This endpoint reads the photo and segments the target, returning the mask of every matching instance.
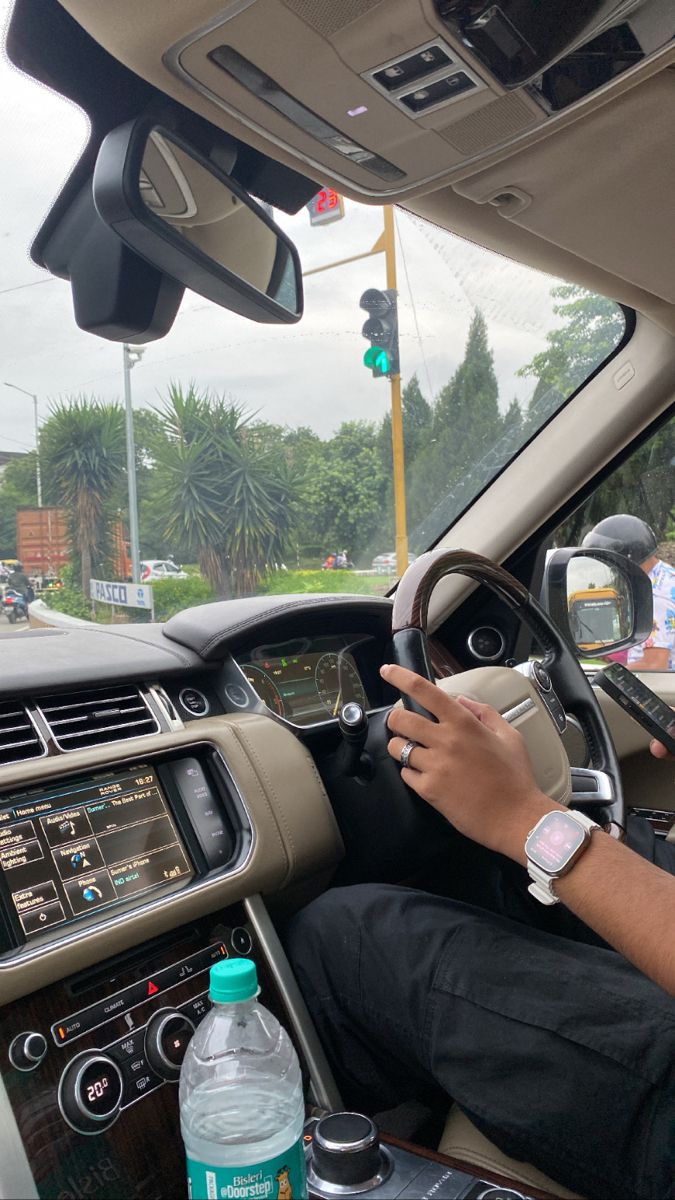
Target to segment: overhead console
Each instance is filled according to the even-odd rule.
[[[102,44],[136,73],[242,139],[302,170],[310,167],[317,178],[366,197],[400,196],[435,181],[450,181],[470,165],[552,129],[579,106],[595,103],[609,87],[631,85],[667,63],[674,32],[668,0],[548,0],[380,0],[356,0],[342,5],[329,0],[217,0],[199,5],[200,24],[194,25],[194,6],[177,6],[170,20],[159,0],[150,0],[142,9],[126,0],[113,7],[87,0],[62,0],[63,6]]]

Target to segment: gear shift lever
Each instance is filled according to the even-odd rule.
[[[340,731],[343,738],[343,744],[341,748],[341,770],[345,776],[358,776],[365,779],[370,779],[373,773],[372,762],[364,750],[368,732],[368,717],[362,706],[354,701],[349,701],[341,707],[338,718]]]

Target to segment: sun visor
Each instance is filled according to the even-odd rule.
[[[453,185],[456,193],[479,204],[492,204],[505,219],[671,303],[675,302],[675,246],[671,206],[664,204],[663,197],[675,194],[675,159],[662,151],[672,141],[672,119],[675,106],[675,70],[668,67],[583,121],[558,130],[544,142]]]

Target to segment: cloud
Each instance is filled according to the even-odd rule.
[[[385,259],[378,255],[306,278],[306,315],[296,327],[265,326],[245,320],[187,293],[172,332],[161,342],[150,344],[131,375],[135,406],[156,405],[172,380],[230,394],[267,420],[289,425],[308,424],[325,437],[345,419],[380,419],[389,407],[389,390],[385,380],[373,380],[361,362],[367,344],[360,334],[365,315],[358,307],[359,296],[368,286],[385,287]],[[3,378],[39,396],[42,420],[55,399],[84,392],[108,399],[119,398],[123,393],[122,348],[79,331],[75,325],[69,286],[62,281],[49,279],[28,260],[29,245],[87,138],[87,118],[72,105],[18,73],[5,59],[0,65],[3,124],[0,134],[3,187],[0,233],[4,269],[0,283],[0,341]],[[477,305],[487,316],[503,408],[516,392],[523,399],[532,389],[531,381],[516,380],[515,371],[543,346],[545,334],[553,322],[549,296],[551,281],[402,213],[397,216],[401,357],[404,380],[417,371],[423,392],[437,394],[461,360],[470,320]],[[370,250],[383,230],[381,210],[348,202],[344,221],[311,229],[305,210],[293,218],[280,214],[279,221],[296,240],[305,270]],[[0,386],[0,449],[33,445],[32,407],[28,398]],[[0,11],[10,9],[7,0],[0,0]]]

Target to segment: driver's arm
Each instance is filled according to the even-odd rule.
[[[524,847],[528,832],[544,814],[562,806],[541,792],[534,779],[524,740],[493,708],[464,698],[457,700],[413,672],[397,666],[384,666],[381,672],[386,681],[415,699],[437,718],[437,723],[398,707],[389,714],[389,754],[398,761],[405,742],[417,742],[408,767],[401,770],[402,779],[466,836],[526,866]],[[556,882],[555,888],[564,904],[648,977],[675,996],[675,878],[613,839],[595,832],[589,846],[567,876]]]

